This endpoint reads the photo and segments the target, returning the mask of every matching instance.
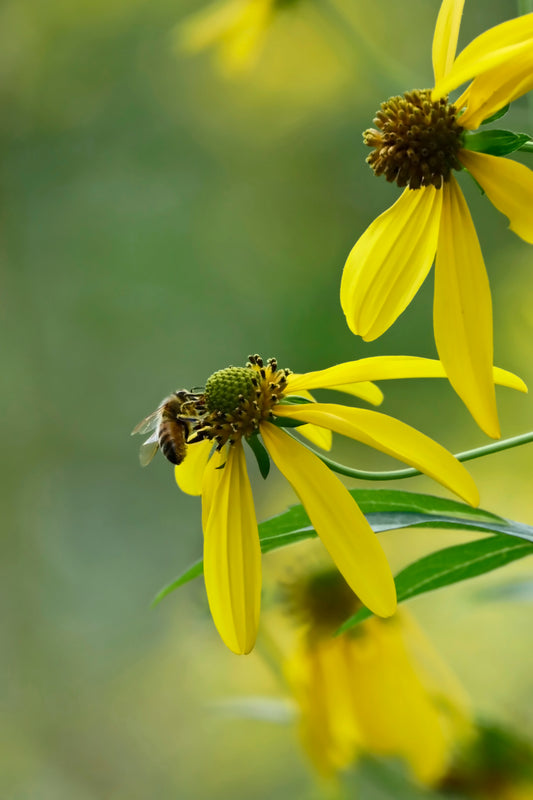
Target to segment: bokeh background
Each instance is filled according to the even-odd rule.
[[[277,14],[254,63],[241,74],[226,74],[212,50],[191,57],[178,49],[180,23],[204,5],[198,0],[6,0],[0,10],[0,93],[2,105],[1,348],[2,486],[0,796],[8,800],[86,800],[306,798],[321,797],[292,727],[227,717],[216,707],[221,698],[250,695],[280,697],[284,692],[259,652],[241,659],[224,649],[208,615],[200,580],[150,609],[154,594],[201,554],[200,503],[177,491],[170,466],[160,457],[141,471],[130,430],[173,389],[203,385],[211,372],[258,352],[300,372],[375,353],[435,356],[431,325],[431,277],[401,319],[379,341],[366,346],[349,333],[338,304],[339,277],[347,253],[367,224],[397,198],[397,189],[372,177],[361,138],[382,99],[409,88],[431,86],[431,38],[439,0],[341,0],[342,11],[325,0],[294,0]],[[409,605],[470,694],[475,710],[532,737],[531,601],[487,599],[486,589],[529,576],[532,564],[527,560],[487,577],[421,598]],[[494,296],[496,363],[517,372],[532,385],[533,281],[530,249],[507,230],[507,220],[462,176],[484,251]],[[445,381],[387,383],[384,410],[412,424],[457,452],[486,441]],[[470,464],[485,508],[532,524],[531,445]],[[382,536],[395,569],[424,552],[467,537],[425,530]],[[463,45],[482,30],[518,13],[509,0],[468,0],[461,35]],[[532,429],[532,399],[499,389],[499,407],[505,437]],[[295,501],[288,487],[276,476],[265,484],[253,475],[260,520]],[[391,468],[393,462],[354,444],[339,444],[334,455],[368,468]],[[295,548],[264,558],[266,584],[271,586],[304,551]],[[512,129],[533,131],[533,116],[524,98],[506,118]],[[442,493],[429,479],[418,478],[401,488]]]

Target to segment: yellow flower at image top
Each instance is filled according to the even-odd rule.
[[[297,0],[219,0],[194,13],[179,26],[177,34],[178,43],[183,50],[193,53],[213,47],[223,68],[228,72],[236,72],[244,70],[253,64],[259,54],[266,34],[276,13],[299,1]]]
[[[284,587],[291,611],[302,623],[288,656],[284,659],[283,670],[290,692],[296,703],[299,734],[304,748],[317,770],[326,777],[334,777],[336,773],[353,765],[364,754],[401,759],[415,778],[426,785],[435,785],[448,770],[458,743],[467,740],[471,732],[469,705],[464,692],[409,613],[404,610],[385,620],[374,617],[360,624],[351,631],[339,636],[334,635],[341,623],[361,606],[337,571],[330,568],[311,572]]]
[[[436,360],[401,356],[368,358],[301,375],[279,368],[274,358],[265,363],[259,356],[252,356],[245,367],[229,367],[213,373],[202,392],[176,392],[133,431],[141,433],[156,429],[142,447],[141,462],[148,463],[158,446],[175,466],[176,481],[184,492],[202,495],[202,524],[204,536],[204,576],[211,615],[224,642],[234,653],[248,653],[253,648],[258,627],[261,590],[261,555],[258,529],[243,443],[249,444],[265,477],[271,459],[287,479],[305,507],[312,525],[348,584],[366,606],[380,616],[389,617],[396,609],[395,585],[384,552],[362,512],[338,477],[315,454],[280,427],[302,426],[304,435],[328,447],[331,430],[387,453],[427,474],[474,506],[478,504],[478,493],[470,474],[447,450],[411,427],[377,411],[330,403],[314,403],[307,392],[320,388],[341,389],[377,405],[382,401],[382,392],[371,381],[404,377],[445,377],[442,365]],[[497,382],[524,391],[524,384],[510,373],[495,369]]]
[[[434,329],[437,352],[451,383],[482,429],[495,439],[500,436],[493,380],[493,329],[490,287],[478,239],[467,204],[453,172],[466,167],[496,208],[509,218],[511,229],[526,242],[533,243],[533,172],[520,163],[488,152],[475,152],[475,136],[470,133],[507,105],[533,88],[533,13],[500,24],[477,37],[455,58],[464,0],[443,0],[437,20],[433,43],[434,89],[408,92],[383,103],[374,120],[377,128],[365,131],[365,142],[374,149],[368,160],[375,173],[406,188],[396,203],[370,225],[354,246],[345,264],[341,287],[341,303],[350,329],[370,342],[386,331],[412,300],[435,260]],[[448,101],[448,93],[468,81],[472,81],[456,102]]]

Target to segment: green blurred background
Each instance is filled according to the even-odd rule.
[[[435,356],[431,327],[431,278],[403,317],[376,343],[365,345],[348,332],[338,302],[339,279],[346,254],[367,224],[396,198],[398,191],[370,173],[361,136],[382,99],[404,90],[432,85],[430,49],[439,0],[343,0],[353,25],[340,25],[341,16],[324,0],[298,0],[277,15],[255,64],[244,75],[224,76],[210,52],[189,58],[176,50],[176,26],[202,4],[180,0],[7,0],[0,9],[0,71],[3,209],[0,319],[2,327],[3,516],[0,757],[0,797],[10,800],[135,800],[143,798],[311,798],[319,795],[292,728],[224,717],[213,708],[219,698],[252,694],[280,696],[280,687],[258,653],[241,659],[224,649],[209,618],[200,581],[150,609],[152,595],[201,553],[200,503],[177,491],[169,465],[160,457],[141,471],[130,430],[172,390],[204,384],[211,372],[260,352],[299,372],[375,353]],[[480,589],[529,574],[528,560],[492,576],[420,599],[410,605],[473,698],[474,708],[533,736],[530,604],[517,602],[479,602]],[[515,370],[532,385],[533,281],[530,250],[466,178],[461,178],[482,242],[494,296],[496,364]],[[486,441],[444,381],[387,383],[384,410],[406,420],[457,452]],[[471,464],[486,509],[532,523],[531,450],[526,447]],[[467,537],[427,531],[382,536],[395,569],[427,550]],[[468,0],[461,43],[517,12],[509,0]],[[504,437],[532,428],[531,399],[498,390]],[[264,484],[254,478],[260,520],[295,500],[287,486],[275,477]],[[335,453],[349,463],[387,469],[393,462],[354,444],[339,444]],[[533,131],[531,113],[524,99],[508,115],[509,128]],[[265,557],[265,577],[273,582],[299,552]],[[441,493],[428,479],[418,478],[402,488]]]

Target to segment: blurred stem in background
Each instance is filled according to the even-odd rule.
[[[327,0],[325,7],[329,9],[338,26],[351,41],[352,46],[356,45],[360,50],[364,59],[368,59],[367,67],[368,72],[372,71],[374,78],[379,85],[385,85],[384,91],[394,91],[394,86],[398,83],[398,91],[407,86],[416,86],[418,79],[414,72],[389,54],[384,47],[375,43],[368,31],[364,28],[360,18],[354,12],[354,5],[343,0]]]

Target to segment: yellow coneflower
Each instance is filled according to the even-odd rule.
[[[396,607],[395,585],[384,553],[364,515],[338,477],[316,455],[278,426],[301,422],[350,437],[393,456],[427,474],[473,505],[478,503],[478,492],[468,472],[448,451],[412,427],[377,411],[330,403],[291,404],[291,399],[311,389],[349,387],[349,391],[358,393],[379,402],[380,392],[369,381],[405,377],[445,377],[442,365],[436,360],[401,356],[368,358],[301,375],[279,368],[274,358],[265,364],[259,356],[252,356],[246,367],[230,367],[214,373],[207,382],[204,395],[190,395],[185,416],[176,421],[188,429],[187,455],[175,469],[177,483],[185,492],[202,495],[202,521],[204,536],[204,574],[209,604],[215,625],[227,646],[236,653],[248,653],[254,646],[259,618],[261,587],[261,556],[254,504],[245,461],[243,442],[255,443],[260,435],[268,454],[300,498],[316,531],[350,587],[373,612],[384,617],[391,615]],[[518,378],[502,370],[496,370],[497,381],[520,390],[526,389]]]
[[[464,740],[470,732],[469,704],[462,689],[411,616],[405,609],[386,620],[373,617],[342,636],[334,636],[335,631],[344,620],[356,611],[360,604],[338,572],[332,568],[310,570],[283,588],[290,610],[301,623],[295,635],[296,642],[284,663],[284,672],[298,711],[298,727],[302,743],[317,770],[325,776],[333,777],[339,771],[351,766],[364,753],[402,759],[417,779],[431,786],[447,771],[458,740]]]
[[[533,13],[503,23],[478,36],[455,58],[458,35],[464,0],[442,0],[433,40],[433,64],[436,85],[432,90],[412,91],[384,102],[375,119],[376,128],[365,132],[365,142],[375,149],[368,159],[375,173],[406,188],[396,203],[371,224],[354,246],[345,265],[341,287],[341,303],[350,329],[370,342],[388,329],[413,299],[435,259],[434,331],[438,354],[451,383],[482,429],[496,439],[500,434],[494,389],[492,304],[489,283],[476,232],[463,194],[452,172],[466,167],[480,185],[491,202],[510,219],[510,228],[524,240],[533,244],[533,172],[523,165],[503,157],[468,150],[465,135],[503,107],[533,88]],[[474,78],[458,100],[450,104],[447,93]]]

